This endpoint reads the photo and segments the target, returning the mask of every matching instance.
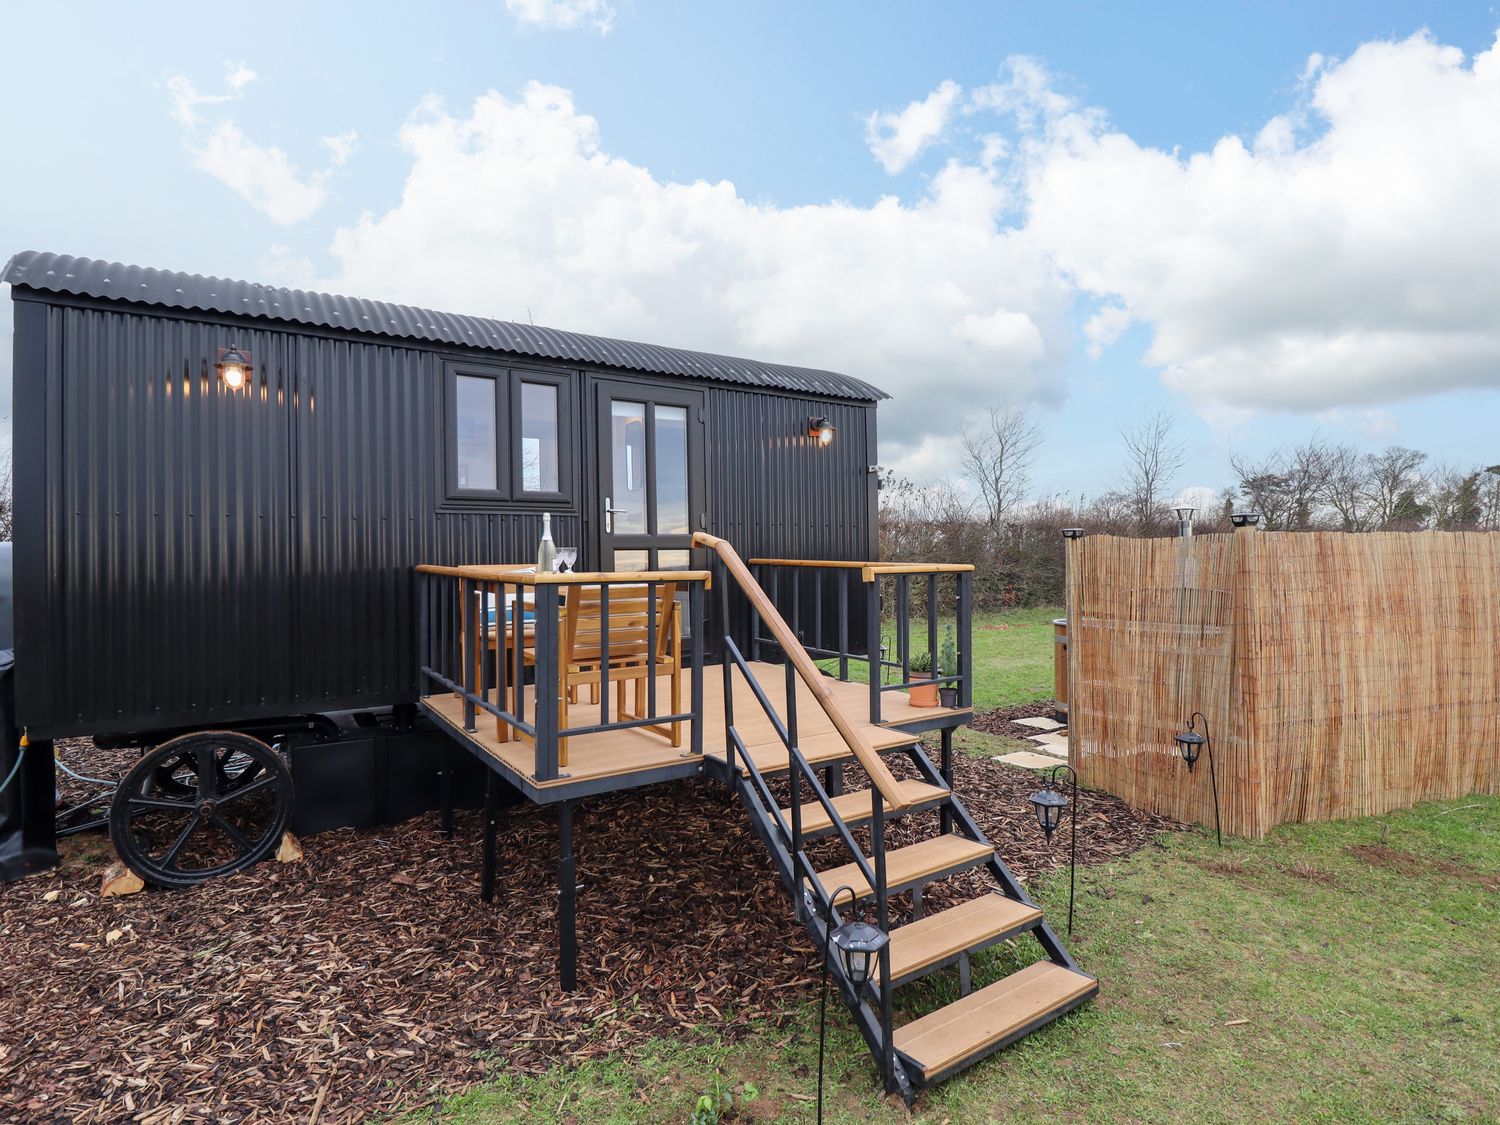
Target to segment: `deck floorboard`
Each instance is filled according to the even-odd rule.
[[[500,762],[538,788],[561,787],[585,781],[619,777],[622,788],[629,786],[628,776],[682,763],[690,743],[689,724],[683,724],[682,747],[673,747],[665,737],[640,729],[615,730],[573,737],[568,742],[567,776],[544,782],[535,780],[535,751],[528,742],[497,740],[495,717],[481,711],[476,717],[476,732],[463,733],[463,701],[456,696],[444,693],[422,697],[423,704],[472,746]],[[736,725],[748,746],[780,745],[779,736],[742,677],[736,673],[732,701]],[[713,666],[704,673],[704,748],[707,755],[724,758],[724,688],[721,670]],[[835,728],[804,684],[796,684],[799,741],[836,734]],[[969,713],[912,707],[905,692],[887,692],[882,701],[883,727]],[[878,737],[878,729],[867,725],[869,690],[864,684],[827,681],[848,717]],[[786,714],[786,675],[783,666],[755,662],[751,667],[779,716]],[[584,702],[568,706],[567,724],[577,728],[601,723],[600,703]],[[658,680],[657,712],[670,714],[669,680]],[[535,715],[535,687],[525,688],[525,713],[528,721]],[[690,690],[683,684],[683,711],[690,710]],[[615,717],[613,685],[607,712],[611,722]],[[891,738],[871,737],[878,744],[892,742]],[[633,685],[626,690],[633,699]]]

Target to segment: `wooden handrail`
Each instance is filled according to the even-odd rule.
[[[529,586],[546,585],[648,583],[684,583],[701,582],[706,588],[711,586],[712,571],[703,570],[595,572],[576,572],[537,574],[525,567],[501,565],[473,565],[445,566],[434,564],[419,564],[414,568],[417,572],[477,580]]]
[[[753,558],[748,561],[750,565],[764,565],[794,567],[860,569],[873,564],[867,561],[835,560],[819,560],[764,558]]]
[[[752,558],[748,563],[756,565],[827,569],[860,569],[862,582],[868,583],[880,576],[902,574],[931,574],[973,572],[975,568],[973,564],[935,563],[910,563],[833,560],[807,560]]]
[[[747,566],[727,540],[700,532],[693,536],[694,545],[715,550],[730,575],[737,581],[806,686],[862,766],[881,795],[885,807],[892,811],[903,811],[912,803],[904,797],[897,781],[877,751],[868,743],[841,709],[826,684],[826,680],[776,608],[750,573]]]

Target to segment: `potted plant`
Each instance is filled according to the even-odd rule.
[[[948,624],[940,655],[940,674],[955,675],[958,670],[958,665],[953,625]],[[958,706],[958,688],[956,684],[944,684],[939,689],[941,707],[953,709]]]
[[[913,682],[909,690],[910,704],[915,707],[939,707],[937,684],[932,682],[932,654],[928,652],[912,653],[909,658],[910,677]]]

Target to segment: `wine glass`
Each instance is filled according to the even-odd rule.
[[[559,573],[567,573],[572,571],[576,563],[578,551],[577,547],[558,547],[554,561],[555,570]]]

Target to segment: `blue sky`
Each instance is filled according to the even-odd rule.
[[[491,0],[421,9],[406,5],[10,5],[4,16],[11,93],[0,112],[11,168],[0,180],[0,256],[31,248],[346,292],[845,370],[896,394],[882,412],[883,460],[920,475],[953,470],[952,434],[987,401],[1038,401],[1050,436],[1035,477],[1038,491],[1097,493],[1122,459],[1116,427],[1159,407],[1175,411],[1191,457],[1178,485],[1226,485],[1230,451],[1258,453],[1314,432],[1369,448],[1397,441],[1459,464],[1499,462],[1500,323],[1495,302],[1497,159],[1496,7],[1489,4],[698,4],[619,0]]]

